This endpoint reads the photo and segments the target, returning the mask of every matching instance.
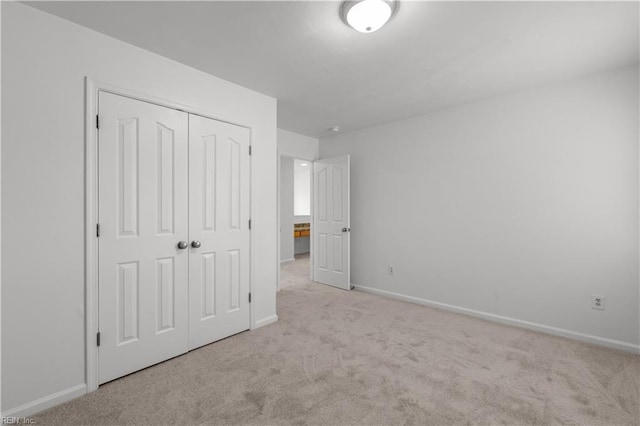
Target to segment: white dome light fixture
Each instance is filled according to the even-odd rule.
[[[398,0],[347,0],[342,3],[340,14],[343,21],[351,27],[362,33],[371,33],[376,31],[386,24],[397,11],[398,7]]]

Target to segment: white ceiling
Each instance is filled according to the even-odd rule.
[[[399,12],[387,26],[372,34],[361,34],[345,26],[338,16],[339,2],[330,1],[188,2],[35,2],[30,5],[103,33],[278,99],[278,127],[315,137],[327,136],[329,126],[340,125],[341,133],[543,84],[637,63],[639,59],[639,2],[401,2]]]

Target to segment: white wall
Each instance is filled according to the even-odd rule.
[[[30,414],[35,404],[41,408],[48,404],[52,395],[59,392],[57,401],[81,393],[85,382],[84,293],[84,76],[211,112],[219,117],[253,126],[252,191],[253,241],[253,322],[261,325],[277,319],[275,315],[277,220],[276,192],[277,182],[276,101],[270,98],[18,3],[2,2],[2,102],[3,106],[2,149],[2,319],[2,406],[6,413]]]
[[[636,351],[639,343],[639,299],[638,202],[639,192],[638,67],[633,67],[480,102],[321,140],[321,158],[351,153],[352,169],[352,282],[383,294],[406,295],[419,302],[446,304],[450,308],[472,310],[483,316],[510,322]],[[591,309],[591,294],[606,295],[606,312]],[[396,266],[395,276],[387,275],[386,266]]]
[[[280,159],[280,262],[290,261],[294,259],[294,244],[293,231],[294,217],[293,213],[294,209],[294,159],[286,157]]]
[[[282,129],[277,129],[278,147],[278,151],[279,155],[288,157],[314,161],[318,159],[319,147],[319,140],[315,138],[310,137]]]

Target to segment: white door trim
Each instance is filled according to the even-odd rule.
[[[279,148],[277,151],[277,201],[276,199],[277,207],[277,256],[276,279],[276,292],[280,292],[280,280],[281,258],[281,204],[281,169],[281,156]]]
[[[252,125],[225,115],[219,112],[182,104],[176,101],[163,99],[108,83],[97,81],[85,76],[85,369],[87,392],[92,392],[98,389],[98,354],[96,338],[98,330],[98,293],[97,289],[98,279],[98,240],[96,234],[96,229],[98,209],[98,181],[97,134],[96,118],[98,111],[98,91],[102,91],[212,119],[232,124],[249,129],[250,133],[250,145],[254,146],[254,133]],[[250,241],[250,275],[249,290],[253,290],[253,286],[255,262],[255,241],[251,232]],[[252,207],[255,202],[253,189],[254,185],[253,162],[250,157],[250,217],[252,217]],[[258,328],[255,323],[254,302],[250,306],[250,329]]]

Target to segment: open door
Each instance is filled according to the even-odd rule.
[[[313,281],[347,290],[351,290],[350,269],[350,156],[345,156],[318,160],[314,164],[313,199],[313,224],[312,228],[313,242]]]

